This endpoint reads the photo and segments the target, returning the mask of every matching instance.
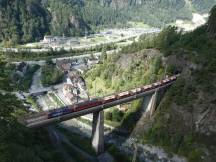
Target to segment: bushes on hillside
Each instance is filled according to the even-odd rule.
[[[46,65],[42,67],[42,80],[41,80],[43,85],[46,86],[57,84],[63,81],[64,73],[58,69],[57,68],[54,64],[46,64]]]

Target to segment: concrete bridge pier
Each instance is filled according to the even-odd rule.
[[[98,111],[93,113],[92,131],[92,146],[96,153],[98,155],[102,153],[104,153],[104,111]]]
[[[149,101],[147,108],[147,112],[149,112],[150,116],[151,117],[152,117],[158,105],[158,97],[159,99],[158,93],[159,89],[157,89],[152,95]]]

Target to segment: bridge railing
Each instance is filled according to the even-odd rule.
[[[140,87],[135,88],[131,90],[124,91],[112,94],[110,94],[102,98],[96,98],[98,99],[93,98],[93,100],[97,100],[101,101],[105,99],[105,97],[115,96],[114,102],[120,98],[116,97],[120,95],[118,94],[127,93],[130,95],[127,97],[132,97],[130,96],[138,94],[137,89],[141,89],[140,92],[146,92],[145,91],[145,90],[143,91],[143,89],[147,89],[146,90],[146,91],[151,90],[157,88],[159,86],[164,86],[176,80],[179,75],[175,75],[166,79],[150,84]],[[66,106],[64,106],[58,109],[50,110],[42,112],[41,112],[34,114],[24,116],[23,118],[18,121],[20,121],[24,124],[29,124],[27,123],[35,122],[35,118],[36,118],[38,122],[38,120],[47,119],[45,118],[49,115],[48,114],[53,112],[62,110],[62,112],[64,108],[71,107],[71,106],[74,107],[79,105],[80,104],[88,104],[89,100],[86,101]],[[131,91],[135,90],[132,95],[130,92],[133,92]],[[149,86],[149,90],[148,88]]]

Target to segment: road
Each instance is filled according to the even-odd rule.
[[[123,40],[127,40],[131,38],[137,38],[134,40],[139,40],[137,39],[141,36],[140,35],[139,33],[138,35],[130,36],[123,38],[125,39],[119,38],[121,39],[117,39],[114,41],[112,41],[104,43],[99,43],[94,45],[88,46],[73,47],[75,48],[73,49],[80,49],[84,48],[86,49],[91,48],[95,46],[111,43],[116,43],[121,42],[118,44],[122,44],[121,41]],[[65,57],[53,58],[52,61],[55,62],[58,60],[71,59],[81,59],[86,57],[90,57],[91,56],[90,52],[89,54],[85,54],[76,56]],[[33,64],[44,65],[46,61],[44,60],[41,60],[37,61],[24,61],[29,64]],[[158,33],[162,30],[158,29],[150,29],[143,33],[141,34],[150,33]],[[39,52],[43,52],[48,50],[48,51],[51,49],[31,49],[30,51],[33,50],[32,52]],[[107,51],[106,50],[107,54],[111,54],[119,52],[119,50],[122,48],[114,50]],[[95,56],[100,56],[102,52],[98,52],[93,54]],[[132,43],[133,43],[133,41],[129,41],[123,44],[128,45]],[[11,63],[18,64],[22,61],[17,61],[19,62],[13,62]],[[70,48],[63,48],[66,50],[72,49]],[[12,49],[16,51],[18,49]]]
[[[41,88],[30,91],[30,94],[34,94],[45,91],[47,92],[48,91],[52,91],[54,89],[61,89],[63,87],[63,83],[60,83],[60,84],[52,86],[46,87],[41,87]]]
[[[82,59],[87,57],[91,57],[92,54],[84,54],[82,55],[72,56],[64,57],[54,58],[51,60],[55,63],[57,61],[63,60],[66,59]],[[37,64],[42,66],[45,65],[46,61],[47,60],[38,60],[40,61],[23,61],[27,63],[30,64]],[[114,50],[112,50],[105,52],[109,55],[110,55],[114,53],[116,53],[120,50],[118,49]],[[98,53],[93,53],[94,56],[99,56],[103,53],[101,52],[96,52]],[[13,64],[21,64],[19,63],[24,62],[22,61],[17,61],[15,62],[10,62]]]
[[[36,49],[32,48],[27,49],[25,48],[21,49],[15,48],[1,48],[0,51],[7,52],[15,52],[17,53],[21,51],[28,52],[36,53],[40,52],[40,53],[44,52],[48,52],[52,50],[50,48],[55,51],[59,51],[63,48],[65,49],[63,50],[70,51],[71,49],[73,50],[88,49],[93,48],[97,46],[106,45],[112,43],[117,43],[122,41],[132,39],[130,38],[135,38],[139,37],[144,34],[157,33],[159,33],[161,30],[157,28],[150,28],[152,29],[147,29],[142,31],[142,32],[130,35],[123,37],[116,38],[114,41],[114,39],[103,42],[96,43],[92,44],[84,44],[77,46],[59,46],[61,45],[55,46],[50,46],[47,48],[43,48],[39,49],[35,48]]]

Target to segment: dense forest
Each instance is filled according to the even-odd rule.
[[[45,64],[42,68],[42,76],[41,81],[43,85],[44,86],[48,86],[57,84],[62,82],[64,77],[64,73],[56,67],[56,65],[51,61],[47,61],[46,66]]]
[[[162,1],[158,0],[154,0],[126,1],[122,0],[118,1],[114,0],[94,0],[90,1],[72,0],[0,0],[0,42],[3,42],[3,45],[8,46],[14,45],[18,43],[25,43],[40,40],[45,34],[73,36],[78,36],[93,32],[100,26],[118,26],[122,24],[126,24],[127,21],[141,21],[152,26],[160,27],[173,22],[177,19],[186,19],[190,20],[192,17],[192,12],[197,12],[204,13],[208,12],[211,7],[216,4],[216,0],[206,0],[208,1],[194,0],[191,1],[187,0],[166,0]]]
[[[50,27],[49,29],[51,34],[54,35],[60,35],[60,36],[64,34],[66,36],[77,36],[84,35],[86,31],[90,31],[90,28],[88,24],[83,19],[80,11],[84,4],[83,5],[82,1],[76,0],[78,1],[70,0],[48,0],[45,6],[49,11],[51,15]]]
[[[43,36],[49,29],[49,24],[48,26],[49,18],[49,14],[46,9],[43,8],[40,2],[41,1],[35,0],[4,0],[0,1],[0,41],[4,41],[5,46],[13,45],[15,43],[27,42],[37,40]]]
[[[63,161],[61,154],[56,151],[52,146],[47,133],[45,129],[37,130],[30,130],[26,128],[17,122],[17,117],[24,113],[24,108],[20,102],[16,100],[15,96],[10,95],[8,94],[4,95],[0,94],[0,104],[1,102],[0,111],[0,152],[1,150],[0,159],[1,162],[30,162],[28,161],[36,162],[40,162],[47,161],[45,162]]]

